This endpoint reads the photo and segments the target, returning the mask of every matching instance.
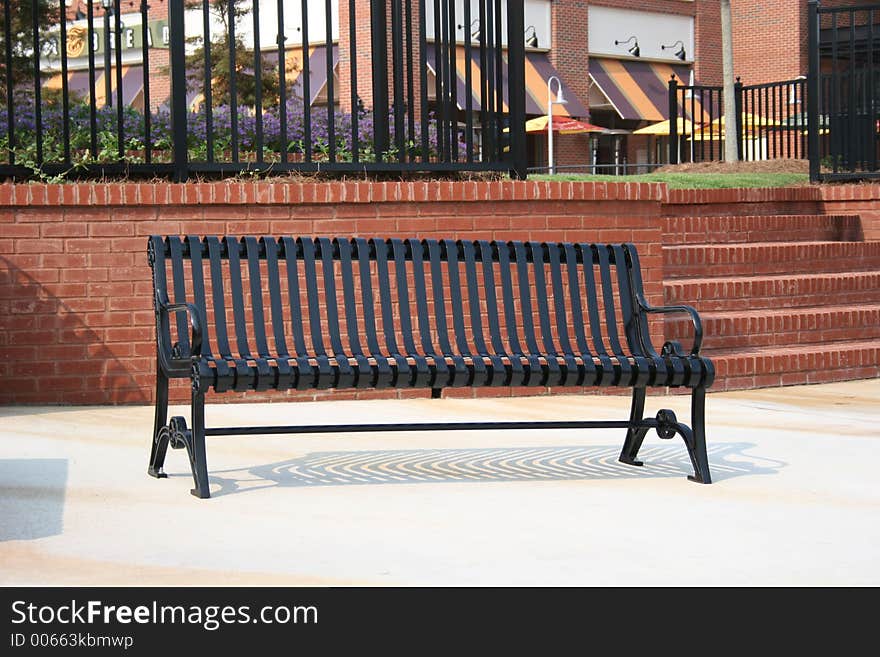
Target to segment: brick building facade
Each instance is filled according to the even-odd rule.
[[[720,84],[722,75],[720,17],[720,0],[560,0],[551,3],[552,13],[553,47],[550,52],[551,61],[590,110],[590,121],[604,127],[628,130],[650,123],[656,116],[644,116],[643,120],[627,119],[614,112],[598,112],[591,110],[591,88],[595,82],[592,76],[583,73],[590,70],[590,58],[598,55],[609,56],[609,51],[589,41],[591,10],[596,7],[634,13],[622,14],[614,29],[621,39],[636,35],[641,45],[651,38],[652,23],[657,15],[671,15],[691,20],[693,30],[692,51],[687,52],[683,63],[693,71],[694,79],[705,84]],[[584,165],[593,161],[592,148],[596,148],[595,159],[601,165],[615,162],[646,163],[657,156],[647,150],[651,144],[647,139],[625,135],[610,135],[592,139],[586,135],[571,135],[559,140],[557,148],[557,163],[561,165]],[[622,49],[610,58],[622,61],[635,60],[626,50]],[[546,139],[535,139],[532,144],[533,152],[546,145]],[[649,62],[653,59],[643,46],[639,59]],[[659,61],[666,62],[674,59],[668,54],[664,53]]]
[[[731,0],[734,28],[734,60],[737,73],[746,84],[758,84],[793,79],[799,76],[806,76],[809,68],[808,55],[809,40],[808,29],[809,6],[807,0]],[[877,4],[875,0],[821,0],[821,7],[865,7]]]

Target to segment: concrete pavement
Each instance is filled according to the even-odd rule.
[[[642,448],[645,468],[630,468],[615,461],[624,437],[622,430],[437,432],[209,438],[208,453],[213,499],[200,501],[188,494],[192,483],[184,452],[169,451],[166,481],[146,476],[152,408],[146,407],[0,407],[0,584],[117,585],[255,584],[260,585],[879,585],[877,558],[880,541],[880,379],[867,381],[714,394],[708,397],[709,456],[715,483],[705,487],[685,480],[691,469],[682,440],[661,441],[651,432]],[[517,399],[366,401],[209,406],[208,426],[262,423],[372,422],[627,418],[629,398],[556,396]],[[686,419],[688,397],[648,397],[648,412],[669,406]]]

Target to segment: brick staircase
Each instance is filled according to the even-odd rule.
[[[724,390],[847,380],[880,376],[880,241],[863,241],[860,217],[851,215],[793,214],[731,214],[731,206],[712,208],[711,204],[702,206],[698,216],[670,216],[664,218],[664,292],[666,304],[689,303],[700,311],[704,325],[704,351],[717,365],[717,381],[713,389]],[[690,345],[692,330],[688,319],[669,315],[665,325],[666,338]],[[742,206],[744,212],[755,212],[755,205]]]

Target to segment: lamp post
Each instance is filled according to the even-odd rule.
[[[102,0],[102,5],[104,12],[103,18],[104,32],[104,61],[105,105],[112,105],[111,65],[111,42],[110,37],[112,8],[113,0]]]
[[[548,134],[548,168],[550,176],[555,174],[553,141],[553,105],[558,104],[562,105],[568,103],[564,97],[561,82],[557,76],[550,76],[547,81],[548,95],[548,122],[547,126]],[[553,79],[557,81],[557,95],[556,100],[553,99],[552,84]]]

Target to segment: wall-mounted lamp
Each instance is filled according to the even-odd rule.
[[[661,45],[661,50],[671,49],[676,47],[677,45],[680,46],[678,50],[674,54],[675,57],[682,61],[686,60],[687,56],[684,44],[680,39],[674,43],[670,45]]]
[[[478,18],[472,21],[470,25],[471,32],[471,36],[472,40],[479,40],[481,35],[480,28],[480,23]],[[460,24],[456,26],[460,30],[464,28],[464,25]]]
[[[629,43],[635,41],[634,45],[627,50],[634,57],[640,57],[640,49],[637,37],[633,36],[623,41],[615,40],[614,43],[616,45],[620,45]]]
[[[531,30],[533,36],[527,37],[525,44],[529,47],[534,48],[538,48],[539,44],[535,28],[532,24],[526,28],[525,32],[526,34]]]

